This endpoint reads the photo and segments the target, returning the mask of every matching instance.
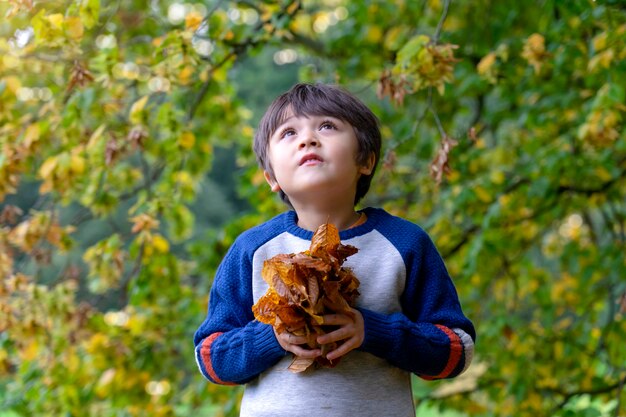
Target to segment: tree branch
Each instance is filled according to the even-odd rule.
[[[614,417],[619,417],[620,415],[621,401],[621,394],[623,390],[626,383],[626,376],[619,381],[619,384],[617,388],[617,394],[616,392],[617,402],[616,407],[614,411]],[[626,370],[626,367],[621,369]]]
[[[546,391],[550,392],[554,394],[560,395],[564,397],[562,401],[555,407],[555,410],[561,409],[568,403],[571,398],[582,395],[587,394],[592,396],[594,395],[605,394],[623,388],[626,383],[626,374],[616,382],[612,384],[597,388],[593,389],[585,390],[581,389],[570,392],[566,392],[557,388],[546,389]]]
[[[432,39],[434,43],[437,43],[439,40],[443,25],[447,17],[449,7],[450,3],[450,0],[445,0],[444,4],[444,8],[441,16],[440,17],[439,21]]]
[[[220,62],[211,67],[207,80],[203,83],[201,88],[190,108],[185,121],[190,122],[193,118],[198,108],[208,92],[212,79],[212,74],[232,59],[234,59],[243,54],[249,49],[259,44],[262,40],[251,37],[244,42],[231,44],[224,42],[233,49]],[[284,16],[294,17],[300,8],[300,6],[296,7],[292,12],[287,12],[293,4],[298,2],[298,0],[292,0],[283,7],[282,11],[276,16],[270,16],[268,19],[259,21],[254,28],[255,33],[262,30],[267,23],[270,23],[271,19],[275,18],[279,19]],[[271,30],[267,33],[270,37],[276,32],[276,28],[273,24]]]

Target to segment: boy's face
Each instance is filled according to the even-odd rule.
[[[276,129],[269,142],[268,156],[273,173],[265,172],[265,177],[274,192],[282,191],[288,196],[291,203],[314,201],[322,203],[326,200],[331,203],[339,198],[353,202],[359,177],[371,173],[375,163],[373,155],[365,166],[358,166],[356,162],[358,143],[354,129],[350,124],[334,117],[312,115],[296,117],[292,115]]]

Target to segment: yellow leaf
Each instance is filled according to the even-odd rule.
[[[296,1],[290,4],[287,9],[287,14],[291,15],[301,6],[300,2]]]
[[[399,48],[400,36],[402,34],[403,28],[399,26],[395,26],[390,28],[385,35],[384,44],[387,49],[395,50]]]
[[[131,106],[129,119],[134,123],[138,125],[141,121],[141,113],[145,107],[148,100],[149,96],[144,96],[139,99]]]
[[[601,68],[608,69],[611,65],[612,61],[614,60],[615,54],[613,49],[611,48],[597,54],[591,58],[588,64],[588,70],[593,73],[597,68]]]
[[[596,176],[597,175],[602,181],[607,182],[611,180],[612,179],[612,175],[611,174],[605,167],[601,166],[595,169]]]
[[[150,260],[150,257],[153,255],[154,251],[153,246],[147,245],[145,247],[144,245],[143,258],[143,263],[145,264],[149,264]]]
[[[535,392],[531,392],[523,403],[523,405],[533,410],[540,410],[544,407],[543,405],[542,398],[544,398]]]
[[[461,177],[460,172],[457,170],[452,169],[448,172],[448,176],[447,178],[450,183],[453,183],[458,181]]]
[[[23,360],[30,361],[34,360],[37,356],[39,352],[39,347],[38,343],[34,341],[31,341],[25,345],[27,346],[19,352],[21,357]]]
[[[192,11],[185,16],[185,26],[187,30],[191,30],[194,31],[199,27],[202,22],[203,18],[198,12]]]
[[[63,15],[59,13],[55,13],[48,16],[47,17],[48,22],[52,25],[51,26],[57,29],[62,29],[62,27],[64,19]]]
[[[7,68],[16,68],[20,66],[21,60],[17,57],[9,54],[5,54],[5,55],[2,59],[2,64]]]
[[[193,75],[193,67],[189,65],[186,65],[179,73],[179,81],[184,85],[188,84],[192,75]]]
[[[500,184],[504,183],[505,179],[506,179],[504,173],[501,171],[494,171],[490,174],[490,178],[493,183],[496,184],[500,185]]]
[[[153,237],[152,242],[151,242],[153,247],[159,252],[163,253],[167,253],[169,250],[169,242],[162,236],[156,233]]]
[[[72,155],[71,157],[70,168],[71,172],[78,175],[83,174],[85,170],[85,160],[82,156],[78,155]]]
[[[498,201],[499,203],[502,207],[506,207],[510,204],[511,200],[511,195],[509,194],[503,194],[498,197]]]
[[[590,334],[590,335],[594,341],[595,341],[599,340],[602,334],[602,332],[599,328],[595,327],[591,329]]]
[[[528,37],[523,47],[523,50],[521,56],[527,60],[534,68],[536,74],[540,73],[544,60],[547,58],[548,54],[545,47],[545,38],[541,34],[535,33]]]
[[[24,144],[27,148],[31,148],[32,144],[37,141],[39,140],[40,133],[40,129],[38,124],[32,124],[27,127],[25,132],[24,135]]]
[[[39,174],[42,179],[49,179],[51,176],[57,165],[57,160],[56,156],[52,156],[47,159],[46,160],[42,165],[39,170]]]
[[[93,132],[86,146],[86,151],[92,150],[99,141],[107,125],[103,124],[102,124]]]
[[[85,348],[88,353],[94,354],[99,353],[104,351],[110,347],[110,342],[108,336],[102,333],[94,333],[91,337],[85,344]]]
[[[490,53],[483,57],[480,61],[477,66],[478,73],[482,75],[486,74],[494,63],[495,63],[496,59],[496,55],[494,52],[490,52]]]
[[[74,347],[68,347],[65,353],[64,364],[66,370],[71,373],[75,375],[80,368],[81,364],[79,355]]]
[[[534,51],[543,51],[545,48],[545,39],[541,34],[535,33],[534,32],[527,40],[527,45]]]
[[[559,341],[558,341],[553,344],[554,349],[554,358],[558,360],[562,359],[563,358],[564,348],[563,342]]]
[[[213,76],[213,80],[219,83],[226,81],[228,77],[228,73],[225,66],[223,66],[213,71],[212,76]]]
[[[191,132],[183,132],[179,138],[178,142],[181,147],[185,149],[189,149],[192,148],[195,143],[196,137],[195,139],[195,135]]]
[[[470,281],[472,285],[477,286],[482,282],[480,275],[479,275],[475,273],[470,277]]]
[[[82,22],[79,17],[68,17],[65,21],[65,33],[71,38],[75,40],[80,40],[84,33],[84,27]]]
[[[128,329],[132,335],[139,335],[143,334],[146,330],[147,323],[147,319],[145,317],[138,314],[130,314],[128,321]]]
[[[493,66],[496,61],[496,57],[497,57],[495,52],[491,52],[483,57],[480,61],[477,66],[477,71],[481,76],[485,77],[488,81],[496,84],[497,80]]]
[[[181,185],[191,187],[194,183],[193,179],[189,173],[188,171],[180,171],[175,174],[176,181]]]
[[[250,125],[246,125],[244,126],[243,126],[241,131],[243,136],[251,138],[254,136],[254,127],[253,129]]]
[[[256,170],[254,174],[251,179],[251,182],[253,186],[257,187],[262,186],[265,181],[264,173],[260,170]]]
[[[14,76],[10,76],[3,78],[4,83],[5,82],[7,90],[14,94],[18,93],[17,92],[21,87],[21,83],[18,77]],[[8,59],[6,58],[10,55],[4,55],[3,60]]]
[[[213,150],[212,145],[209,143],[204,142],[203,144],[202,142],[201,148],[202,152],[207,154],[211,154]]]
[[[581,20],[580,17],[576,16],[569,18],[567,22],[569,26],[573,29],[577,29],[580,25],[581,24]]]
[[[607,43],[608,33],[606,32],[601,32],[601,33],[594,37],[592,42],[593,46],[596,51],[600,51],[606,48]]]
[[[481,186],[475,186],[473,189],[474,193],[475,193],[481,202],[487,203],[492,201],[492,197],[490,193],[484,188]]]
[[[371,26],[368,31],[366,35],[366,39],[370,42],[373,43],[377,43],[382,39],[383,33],[382,29],[378,26]]]
[[[53,182],[50,180],[46,180],[40,185],[39,189],[39,193],[41,194],[45,194],[50,192],[54,189]]]

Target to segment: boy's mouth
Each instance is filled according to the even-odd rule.
[[[306,165],[312,165],[317,164],[323,162],[323,159],[319,156],[313,153],[310,153],[305,155],[300,159],[299,166]]]

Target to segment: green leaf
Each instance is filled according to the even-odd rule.
[[[80,8],[79,15],[81,18],[85,27],[89,29],[95,26],[98,22],[99,18],[100,4],[100,0],[80,0]]]
[[[607,94],[607,98],[609,99],[612,104],[621,104],[623,105],[626,101],[626,96],[624,88],[620,84],[611,83],[608,90]]]
[[[177,204],[176,206],[166,212],[166,218],[168,222],[171,238],[177,241],[181,241],[191,236],[194,224],[194,214],[183,204]]]
[[[424,46],[430,42],[430,38],[425,35],[419,35],[410,39],[398,52],[397,59],[397,63],[401,65],[407,65],[413,58],[416,55],[424,48]]]

